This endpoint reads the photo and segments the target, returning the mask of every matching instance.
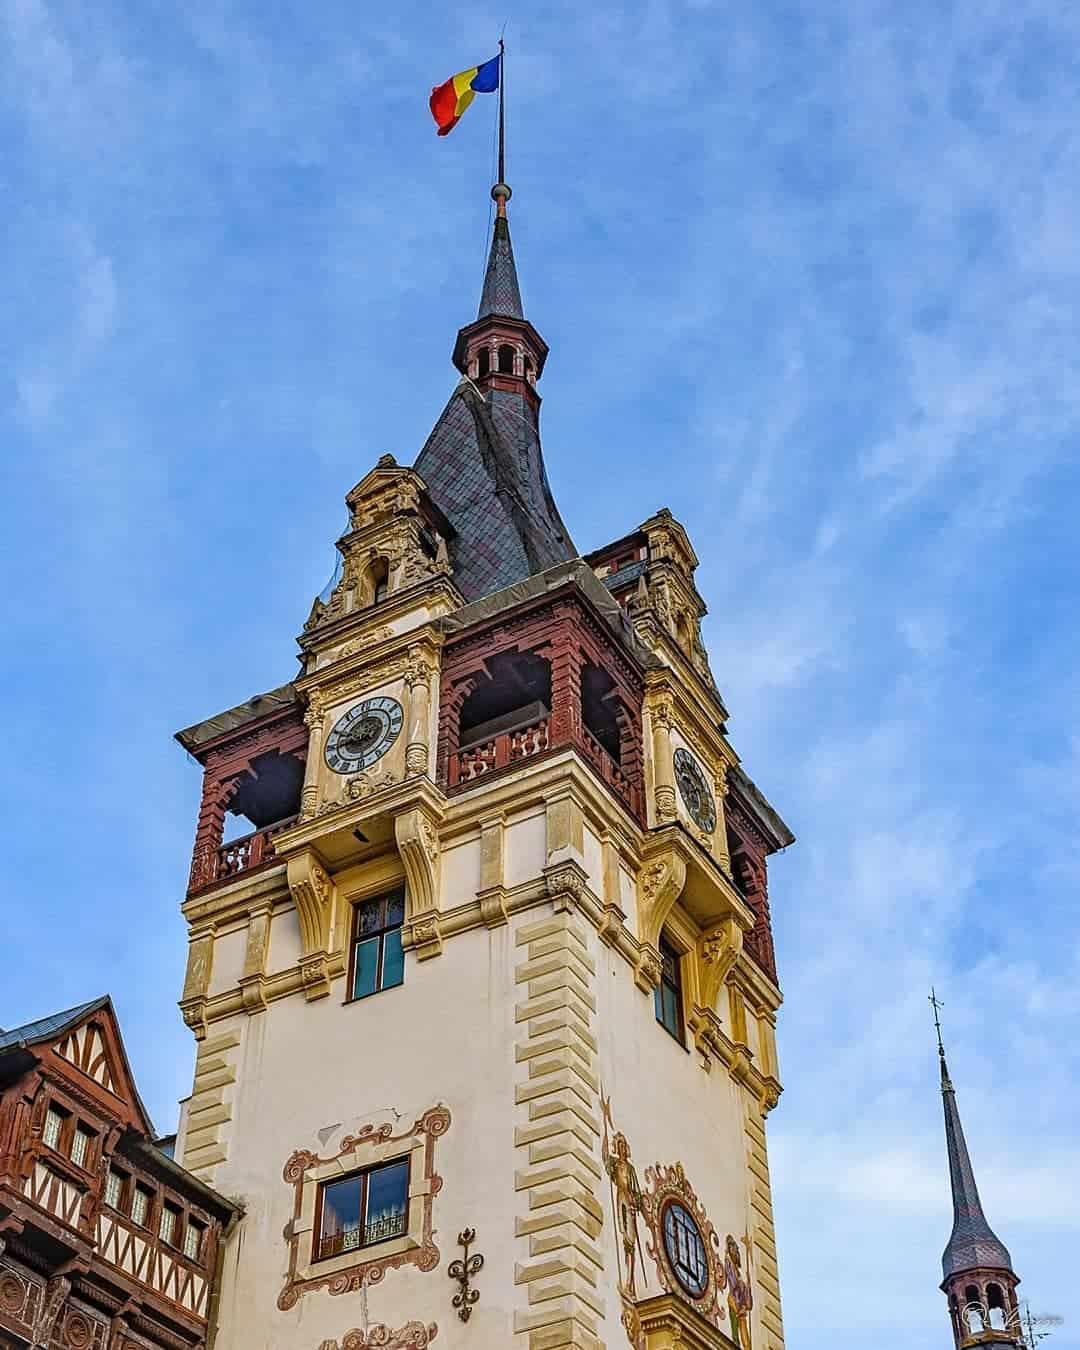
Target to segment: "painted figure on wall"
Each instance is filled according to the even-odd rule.
[[[752,1245],[749,1235],[744,1236],[747,1254],[747,1266],[745,1278],[742,1271],[741,1253],[737,1241],[729,1234],[726,1239],[725,1258],[728,1310],[732,1338],[741,1350],[751,1350],[751,1335],[750,1316],[753,1305],[753,1300],[750,1271]]]
[[[620,1286],[631,1300],[637,1297],[636,1284],[637,1259],[640,1249],[638,1219],[643,1207],[643,1199],[636,1172],[631,1160],[629,1144],[624,1134],[615,1130],[611,1112],[610,1098],[601,1097],[604,1128],[602,1155],[612,1188],[612,1199],[621,1245]]]

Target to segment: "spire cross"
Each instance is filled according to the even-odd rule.
[[[941,1025],[939,1015],[939,1009],[944,1005],[942,1001],[936,998],[936,992],[932,986],[928,1000],[933,1009],[933,1017],[937,1038],[938,1049],[940,1058],[944,1060],[945,1055],[941,1033]]]

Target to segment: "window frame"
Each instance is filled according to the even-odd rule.
[[[405,954],[402,950],[401,978],[396,984],[386,985],[382,984],[385,962],[385,944],[387,935],[395,931],[403,934],[406,909],[405,884],[401,882],[389,888],[370,895],[351,900],[349,955],[345,1004],[359,1002],[391,989],[400,988],[405,982]],[[378,940],[378,951],[375,988],[359,995],[355,991],[357,957],[361,944]],[[360,916],[366,906],[377,904],[388,905],[399,898],[402,906],[402,918],[400,923],[385,924],[371,932],[361,936],[359,932]]]
[[[115,1166],[109,1162],[102,1194],[102,1203],[115,1213],[126,1215],[128,1207],[126,1203],[132,1175]],[[116,1205],[111,1203],[108,1197],[109,1179],[113,1176],[117,1177],[119,1184],[119,1191]]]
[[[685,1010],[685,988],[682,965],[685,955],[668,936],[666,932],[661,932],[658,945],[661,957],[660,979],[654,990],[654,1013],[656,1022],[682,1047],[686,1049]],[[674,993],[677,1030],[668,1025],[664,1011],[664,989],[669,989]],[[674,979],[668,980],[665,975],[665,956],[669,957],[674,971]]]
[[[178,1235],[183,1227],[184,1219],[184,1211],[182,1207],[171,1201],[163,1199],[158,1211],[158,1219],[156,1227],[158,1240],[170,1248],[176,1250],[181,1250],[177,1240]],[[171,1216],[171,1224],[168,1237],[165,1232],[166,1222],[166,1216]]]
[[[178,1249],[185,1259],[197,1265],[202,1265],[208,1227],[201,1219],[189,1212],[186,1216],[183,1229],[183,1240]],[[189,1237],[192,1232],[198,1234],[194,1253],[188,1250]]]
[[[154,1217],[156,1196],[154,1190],[136,1180],[131,1190],[131,1200],[128,1215],[133,1224],[150,1232],[154,1232],[153,1221]],[[140,1193],[146,1196],[146,1209],[141,1219],[135,1217],[135,1196]]]
[[[315,1218],[312,1233],[311,1265],[315,1265],[357,1252],[376,1248],[384,1243],[395,1241],[407,1235],[409,1230],[412,1177],[412,1149],[406,1154],[378,1161],[341,1175],[328,1177],[318,1181],[315,1199]],[[395,1167],[405,1164],[403,1225],[399,1233],[389,1234],[369,1242],[361,1241],[354,1246],[336,1251],[322,1252],[325,1236],[323,1232],[324,1199],[327,1188],[357,1179],[361,1181],[360,1219],[359,1228],[362,1239],[367,1225],[367,1211],[370,1186],[369,1178],[375,1173]]]
[[[68,1156],[73,1165],[85,1171],[93,1171],[96,1157],[96,1145],[99,1137],[97,1132],[83,1122],[77,1120],[70,1136],[70,1147]],[[86,1141],[83,1157],[79,1159],[75,1157],[76,1141],[81,1134]]]
[[[65,1147],[73,1119],[73,1114],[54,1099],[48,1102],[42,1124],[42,1132],[41,1137],[43,1145],[55,1153],[67,1156],[67,1151]],[[51,1141],[48,1137],[50,1118],[54,1118],[59,1122],[56,1130],[55,1139]]]

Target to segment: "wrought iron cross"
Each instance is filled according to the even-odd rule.
[[[939,1054],[943,1059],[944,1055],[944,1050],[941,1033],[941,1027],[939,1015],[939,1010],[944,1005],[942,1001],[936,998],[936,994],[933,985],[928,1000],[933,1009],[933,1018],[937,1036]]]

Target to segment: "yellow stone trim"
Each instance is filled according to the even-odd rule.
[[[645,1350],[737,1350],[736,1343],[705,1319],[686,1300],[668,1293],[639,1301],[634,1307],[645,1338]]]
[[[514,1329],[530,1350],[578,1345],[603,1346],[597,1337],[604,1304],[595,1290],[604,1256],[595,1242],[602,1227],[602,1209],[598,1195],[603,1171],[598,1154],[597,1079],[594,1069],[596,1041],[589,1028],[597,1004],[591,988],[596,970],[585,926],[565,907],[554,914],[520,924],[514,935],[514,947],[524,951],[513,972],[521,996],[515,1007],[516,1026],[515,1061],[528,1076],[515,1083],[515,1102],[528,1118],[515,1126],[514,1142],[522,1164],[515,1169],[515,1189],[524,1203],[515,1220],[515,1234],[527,1245],[515,1267],[515,1284],[525,1295],[514,1311]],[[548,856],[561,851],[568,866],[573,864],[580,815],[573,802],[563,797],[548,809]],[[554,904],[564,903],[561,891]]]

